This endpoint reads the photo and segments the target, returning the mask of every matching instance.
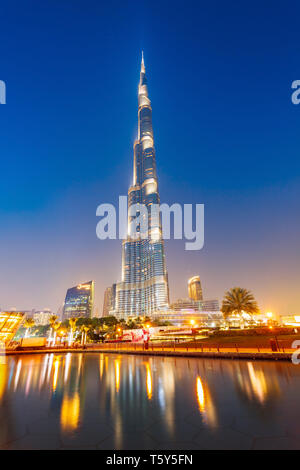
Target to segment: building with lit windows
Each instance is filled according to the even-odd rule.
[[[49,309],[45,309],[41,311],[37,310],[35,310],[33,311],[33,315],[32,317],[36,326],[41,326],[48,325],[50,321],[51,316],[56,315]]]
[[[103,311],[102,316],[105,317],[109,316],[111,311],[115,311],[116,295],[116,284],[114,284],[110,287],[106,288],[104,294]]]
[[[7,343],[12,340],[15,334],[20,326],[22,322],[25,318],[24,312],[18,312],[12,311],[14,312],[0,312],[0,343]]]
[[[189,298],[195,301],[199,301],[203,300],[203,295],[202,290],[201,281],[199,276],[194,276],[188,280],[188,290]]]
[[[165,261],[164,244],[162,237],[161,219],[154,224],[151,220],[151,204],[160,204],[152,123],[152,107],[148,92],[144,61],[142,56],[139,87],[138,85],[138,137],[134,144],[133,184],[128,190],[128,213],[134,204],[142,203],[146,206],[148,215],[148,224],[149,230],[134,236],[130,231],[130,223],[133,218],[128,217],[128,238],[123,241],[122,252],[122,281],[116,285],[116,308],[114,315],[125,318],[131,316],[150,316],[156,311],[168,307],[169,299],[168,278]]]
[[[217,313],[220,309],[219,306],[219,302],[217,299],[209,300],[203,300],[197,301],[190,299],[178,299],[170,305],[170,309],[176,311],[186,310],[203,311],[217,311]]]
[[[66,319],[74,317],[83,317],[88,318],[92,317],[94,304],[94,281],[90,281],[83,284],[80,284],[67,290],[63,311],[63,319]]]
[[[153,320],[158,320],[162,322],[169,322],[173,325],[178,326],[183,326],[209,328],[214,328],[224,326],[224,317],[220,311],[196,311],[191,309],[181,310],[173,310],[170,308],[169,310],[165,311],[156,312],[153,316]]]

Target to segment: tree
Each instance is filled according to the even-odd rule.
[[[84,326],[84,324],[81,328],[82,334],[81,343],[83,346],[86,342],[87,336],[87,334],[90,329],[90,327],[88,326]]]
[[[52,325],[52,329],[54,330],[53,345],[55,345],[56,341],[57,332],[61,325],[61,322],[54,322]]]
[[[256,301],[252,293],[248,290],[244,288],[238,287],[234,287],[225,293],[223,301],[221,310],[225,319],[226,319],[231,315],[237,315],[242,319],[242,313],[245,313],[251,315],[259,313],[259,309]]]
[[[29,331],[34,325],[35,324],[33,319],[31,318],[27,318],[24,323],[24,327],[26,330],[25,334],[25,338],[27,338],[29,333]]]
[[[52,327],[52,324],[54,324],[58,318],[58,316],[56,315],[51,315],[49,319],[49,322]]]
[[[53,326],[58,318],[58,316],[56,315],[51,315],[49,319],[49,323],[51,327],[50,333],[48,339],[48,344],[50,345],[53,339],[52,338],[52,333],[54,336],[54,328]]]
[[[69,345],[71,345],[72,344],[74,339],[73,337],[73,333],[75,329],[76,325],[78,319],[74,317],[69,319],[70,332],[69,341]]]

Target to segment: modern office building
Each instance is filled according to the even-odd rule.
[[[33,311],[33,315],[32,317],[36,326],[41,326],[48,325],[51,317],[52,315],[56,315],[49,309],[45,309],[40,311],[36,310]]]
[[[10,312],[0,312],[0,343],[7,343],[12,340],[14,336],[21,324],[25,317],[24,312],[19,312],[14,311]]]
[[[152,107],[148,92],[144,61],[142,56],[139,87],[138,85],[138,137],[134,144],[133,184],[128,190],[128,238],[123,242],[122,251],[122,281],[116,285],[116,306],[115,315],[125,318],[129,316],[150,316],[156,311],[168,306],[169,299],[168,278],[165,261],[164,244],[162,236],[161,220],[159,216],[156,221],[151,220],[151,205],[160,203],[156,166],[152,121]],[[146,231],[143,223],[134,231],[133,217],[130,216],[130,210],[134,204],[143,204],[147,211],[143,216],[149,223]]]
[[[111,312],[115,310],[116,298],[116,284],[111,285],[113,286],[107,288],[104,293],[103,311],[102,316],[104,317],[108,316],[112,313]]]
[[[283,315],[279,316],[279,323],[287,326],[298,327],[300,328],[300,314],[296,315],[295,315],[289,314],[291,315]]]
[[[200,277],[198,276],[194,276],[188,280],[188,292],[189,298],[195,301],[199,301],[203,300],[203,295]]]
[[[169,322],[173,325],[178,326],[200,327],[207,328],[213,328],[223,326],[224,320],[222,313],[219,311],[196,311],[187,309],[185,310],[173,310],[170,308],[169,310],[157,312],[153,315],[153,319],[155,319],[164,322]]]
[[[74,317],[83,317],[88,318],[92,317],[93,312],[94,300],[94,281],[90,281],[83,284],[80,284],[67,290],[64,306],[63,313],[63,319],[66,319]]]
[[[192,310],[196,312],[207,311],[212,311],[219,312],[220,310],[219,305],[219,301],[215,299],[211,300],[203,300],[197,301],[190,299],[178,299],[170,305],[170,309],[176,311],[188,310]]]

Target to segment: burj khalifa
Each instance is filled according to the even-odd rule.
[[[156,218],[156,224],[151,218],[151,206],[160,204],[156,166],[156,161],[152,123],[152,111],[151,102],[149,98],[144,59],[142,54],[140,77],[138,88],[138,137],[134,144],[133,184],[128,191],[128,234],[122,245],[122,281],[116,285],[116,293],[115,314],[120,318],[127,318],[131,316],[151,316],[155,312],[166,309],[169,303],[168,277],[165,258],[164,243],[162,236],[161,218]],[[130,232],[130,210],[131,206],[141,204],[146,208],[146,217],[148,217],[148,228],[146,233],[134,238]]]

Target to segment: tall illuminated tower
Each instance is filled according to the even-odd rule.
[[[161,220],[155,227],[151,226],[151,205],[160,203],[157,178],[152,122],[152,109],[149,97],[143,55],[142,56],[140,79],[138,90],[138,137],[134,144],[133,184],[128,190],[128,212],[133,204],[143,203],[146,207],[148,214],[148,226],[155,232],[155,236],[151,236],[150,228],[146,233],[146,237],[133,238],[128,231],[128,238],[123,241],[122,252],[122,282],[118,283],[116,289],[116,315],[120,317],[137,316],[150,316],[156,311],[166,308],[169,302],[168,278],[165,261],[164,244],[162,237]]]
[[[188,286],[189,298],[195,301],[202,301],[203,299],[203,295],[202,290],[201,281],[199,276],[194,276],[188,280]]]

